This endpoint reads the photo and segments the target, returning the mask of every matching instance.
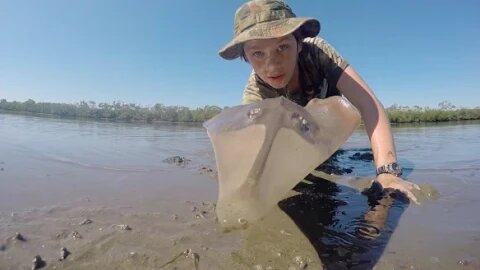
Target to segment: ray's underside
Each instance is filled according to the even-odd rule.
[[[245,227],[248,223],[259,219],[284,197],[286,193],[337,150],[351,135],[360,122],[360,116],[355,107],[342,97],[332,97],[325,99],[313,99],[304,108],[282,97],[263,100],[249,105],[242,105],[227,109],[204,124],[213,145],[217,164],[219,183],[219,194],[217,206],[217,214],[220,224],[226,229]]]

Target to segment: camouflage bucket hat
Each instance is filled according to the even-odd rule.
[[[292,33],[300,28],[304,37],[312,37],[317,36],[320,31],[320,22],[314,18],[304,17],[297,17],[286,3],[280,0],[253,0],[242,5],[235,13],[234,28],[234,38],[219,51],[220,56],[228,60],[234,59],[238,57],[242,54],[243,47],[243,43],[249,40],[258,39],[278,38]]]

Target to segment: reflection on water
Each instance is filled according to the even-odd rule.
[[[389,239],[396,227],[400,217],[408,205],[404,201],[395,199],[395,192],[382,192],[377,185],[373,186],[366,196],[347,186],[341,186],[309,174],[306,179],[311,183],[307,184],[301,183],[294,189],[301,193],[280,202],[280,208],[288,214],[299,228],[308,238],[320,257],[325,269],[368,269],[374,266],[382,254]]]

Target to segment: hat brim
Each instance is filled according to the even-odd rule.
[[[285,19],[261,23],[257,24],[241,33],[232,40],[219,51],[219,55],[224,59],[231,60],[240,57],[243,49],[242,44],[248,40],[277,38],[285,36],[292,33],[302,27],[303,37],[316,37],[320,31],[320,22],[314,18],[304,17],[294,17]]]

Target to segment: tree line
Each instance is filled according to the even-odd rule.
[[[150,107],[142,106],[136,104],[117,101],[111,103],[96,103],[92,101],[82,101],[78,103],[70,104],[62,103],[36,102],[31,99],[24,102],[14,101],[8,101],[5,99],[0,99],[0,110],[6,112],[43,114],[56,116],[64,118],[82,118],[104,120],[134,122],[145,122],[150,123],[158,121],[175,122],[203,122],[213,117],[227,107],[222,108],[218,106],[206,106],[193,109],[183,106],[166,106],[162,104],[156,104]],[[436,122],[466,120],[476,120],[480,119],[480,107],[470,108],[459,108],[447,101],[442,101],[436,108],[413,106],[414,107],[394,105],[386,108],[389,119],[393,123]]]
[[[424,107],[414,106],[412,107],[395,105],[391,106],[386,109],[389,118],[392,123],[405,123],[428,122],[442,122],[451,121],[474,120],[480,120],[480,107],[468,108],[457,107],[447,100],[439,103],[437,108]]]
[[[147,122],[149,123],[157,121],[176,122],[202,122],[211,118],[222,111],[222,108],[215,106],[205,106],[200,108],[192,109],[182,106],[166,106],[162,104],[156,104],[151,107],[141,106],[136,104],[117,101],[111,103],[96,103],[92,101],[87,102],[83,101],[73,104],[42,102],[36,102],[30,99],[24,102],[12,101],[10,102],[4,99],[0,99],[0,110],[7,112],[11,112],[41,114],[51,115],[66,118],[82,118],[102,120],[122,121],[131,122]]]

